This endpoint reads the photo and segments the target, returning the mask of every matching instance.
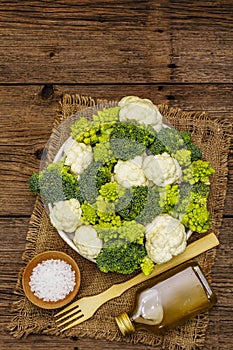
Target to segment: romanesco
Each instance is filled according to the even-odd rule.
[[[144,274],[144,275],[148,276],[149,275],[153,272],[155,264],[154,263],[150,258],[146,255],[143,259],[140,265],[141,269]]]
[[[97,143],[93,148],[93,149],[94,160],[97,162],[99,161],[105,163],[113,159],[113,152],[110,146],[110,142],[108,141],[101,143]]]
[[[99,238],[102,238],[105,243],[105,246],[119,245],[123,245],[129,242],[133,242],[135,243],[142,244],[144,239],[145,227],[142,225],[134,221],[128,222],[124,221],[121,225],[122,226],[115,226],[115,228],[112,224],[110,227],[105,227],[102,225],[96,225],[96,229],[98,233]]]
[[[193,202],[191,202],[188,206],[187,210],[181,221],[184,226],[190,229],[199,233],[203,233],[207,231],[210,227],[211,223],[210,216],[210,214],[205,204],[201,204]]]
[[[159,189],[160,197],[159,203],[161,208],[164,213],[169,213],[170,215],[174,207],[178,202],[179,198],[179,186],[177,185],[168,185],[164,188],[161,188]]]
[[[191,151],[186,149],[180,149],[176,151],[176,152],[172,154],[172,157],[176,159],[177,160],[179,164],[182,169],[191,165]]]
[[[98,218],[96,210],[93,205],[90,204],[85,201],[81,206],[82,213],[81,218],[82,222],[84,222],[86,224],[90,224],[95,225],[98,220]]]
[[[209,165],[211,164],[207,161],[199,160],[193,161],[190,167],[183,170],[183,180],[189,182],[190,184],[194,184],[199,182],[199,181],[204,183],[208,185],[210,184],[210,180],[209,177],[216,171]]]
[[[122,197],[124,194],[126,190],[125,188],[121,186],[116,182],[110,182],[101,186],[101,187],[99,191],[100,195],[107,201],[114,201],[120,197]]]

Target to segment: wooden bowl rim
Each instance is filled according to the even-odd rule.
[[[41,308],[48,309],[54,309],[59,308],[64,306],[73,300],[73,299],[77,294],[79,290],[81,281],[81,276],[79,266],[73,258],[67,254],[61,251],[52,250],[48,250],[38,254],[28,262],[24,270],[22,278],[22,284],[24,292],[27,298],[35,305]],[[49,301],[45,301],[37,297],[31,290],[29,283],[33,268],[41,262],[47,260],[51,259],[59,259],[64,261],[71,265],[73,270],[75,271],[75,287],[64,299],[53,302]]]

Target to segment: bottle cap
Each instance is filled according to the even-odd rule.
[[[125,336],[135,332],[135,328],[128,315],[126,312],[123,312],[123,313],[116,317],[115,318],[117,324],[122,334]]]

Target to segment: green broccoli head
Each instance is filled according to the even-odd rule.
[[[123,160],[128,160],[133,158],[136,156],[140,155],[145,152],[147,147],[154,142],[155,136],[151,129],[143,127],[139,124],[131,122],[120,122],[115,124],[111,132],[110,137],[110,147],[112,151],[115,158]]]
[[[48,165],[46,169],[42,170],[40,173],[36,173],[32,175],[29,181],[29,187],[34,193],[38,194],[40,193],[43,199],[47,203],[52,203],[68,199],[74,198],[78,199],[79,195],[79,189],[77,177],[73,174],[72,174],[70,166],[66,166],[63,162],[56,162]]]
[[[124,220],[128,220],[128,221],[136,219],[140,214],[144,208],[147,198],[148,191],[148,187],[146,186],[134,186],[131,188],[126,189],[124,195],[121,197],[116,205],[116,209],[118,213]]]
[[[30,191],[37,195],[40,193],[40,176],[38,172],[34,172],[34,174],[33,172],[29,179],[29,187]]]
[[[146,250],[144,246],[140,244],[133,243],[129,243],[124,245],[108,247],[103,248],[99,255],[97,256],[96,261],[98,267],[101,271],[106,273],[109,272],[115,272],[123,274],[130,274],[136,270],[140,269],[142,261],[146,255]]]
[[[149,146],[147,150],[147,154],[150,155],[152,154],[153,155],[161,154],[166,151],[165,145],[163,143],[160,139],[156,137],[154,140],[154,142]]]
[[[178,149],[185,148],[185,143],[179,131],[174,128],[163,128],[157,133],[157,137],[162,144],[164,145],[165,149],[165,151],[171,154],[175,153]]]

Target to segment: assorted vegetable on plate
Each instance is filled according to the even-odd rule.
[[[202,151],[191,141],[191,135],[186,131],[178,131],[167,122],[153,103],[149,100],[133,96],[126,96],[115,106],[96,110],[91,117],[86,117],[80,113],[70,128],[70,135],[59,150],[53,162],[37,173],[33,173],[30,179],[30,189],[36,194],[41,194],[43,200],[48,207],[51,223],[68,243],[84,257],[96,263],[100,271],[127,274],[140,269],[147,275],[153,271],[154,265],[166,262],[186,249],[188,239],[192,232],[204,233],[210,228],[211,220],[207,205],[210,188],[210,177],[215,171],[208,162],[202,159]]]

